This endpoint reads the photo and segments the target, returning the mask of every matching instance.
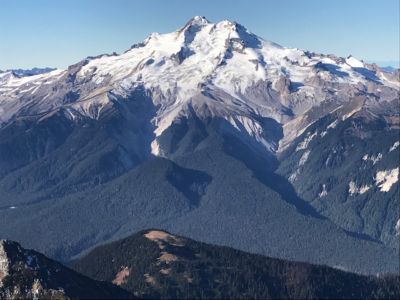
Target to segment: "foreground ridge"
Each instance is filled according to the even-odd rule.
[[[126,298],[134,298],[129,293],[110,284],[93,280],[74,271],[53,260],[50,259],[35,251],[22,248],[18,243],[8,240],[0,240],[0,299],[69,299],[73,298],[84,299],[94,298],[101,299],[115,298],[113,299]]]
[[[72,264],[75,269],[94,278],[111,282],[139,296],[154,298],[197,298],[250,299],[254,298],[265,299],[319,299],[323,298],[336,299],[351,299],[395,298],[400,295],[399,276],[362,276],[323,266],[281,260],[247,253],[229,248],[202,243],[160,230],[145,230],[127,238],[98,247]]]

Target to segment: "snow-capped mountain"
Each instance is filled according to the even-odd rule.
[[[150,95],[157,112],[152,121],[155,127],[155,135],[159,136],[177,119],[188,114],[192,108],[199,117],[217,116],[226,119],[239,131],[244,131],[267,149],[275,152],[279,146],[265,136],[263,126],[256,117],[271,118],[284,125],[283,147],[314,120],[304,121],[304,116],[315,106],[323,107],[323,114],[352,102],[355,95],[365,94],[364,101],[344,110],[343,114],[355,112],[363,105],[376,105],[376,95],[380,102],[395,100],[400,85],[396,78],[351,56],[346,59],[329,55],[323,55],[297,49],[286,48],[258,37],[239,24],[231,21],[212,23],[198,16],[190,20],[185,26],[174,32],[166,34],[153,33],[142,43],[136,45],[121,55],[105,55],[87,59],[67,70],[57,70],[44,74],[21,78],[6,73],[0,76],[0,120],[3,124],[16,117],[51,113],[55,110],[63,108],[74,118],[82,115],[97,119],[104,106],[110,103],[115,97],[128,95],[138,88],[144,88]],[[153,155],[162,152],[154,140]]]
[[[173,33],[153,34],[124,53],[89,57],[65,70],[55,70],[42,74],[22,77],[10,72],[0,73],[0,235],[23,242],[59,259],[66,260],[99,243],[124,236],[148,227],[162,228],[207,242],[226,245],[271,256],[326,264],[364,273],[393,272],[398,269],[398,198],[399,132],[399,73],[387,73],[375,65],[367,64],[351,56],[344,58],[284,47],[258,37],[239,24],[229,21],[212,23],[201,17],[195,17]],[[34,232],[48,232],[40,236]]]
[[[47,68],[35,68],[37,67],[30,69],[9,69],[5,71],[1,71],[0,69],[0,74],[5,73],[11,73],[15,76],[20,77],[37,75],[47,73],[55,70],[55,68],[45,67]]]

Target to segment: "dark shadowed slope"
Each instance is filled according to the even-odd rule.
[[[73,266],[76,270],[96,279],[112,282],[142,297],[159,298],[247,298],[272,299],[290,298],[294,299],[315,298],[345,299],[398,298],[400,294],[399,276],[379,277],[358,275],[323,266],[287,261],[251,254],[225,247],[210,245],[157,230],[147,230],[118,241],[96,248],[84,257],[74,262]]]
[[[108,299],[112,298],[117,299],[133,299],[131,294],[109,283],[93,280],[70,269],[53,260],[49,259],[36,251],[23,249],[18,243],[7,240],[0,240],[0,299]]]

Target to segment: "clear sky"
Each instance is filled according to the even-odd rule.
[[[399,0],[234,0],[62,0],[0,0],[0,69],[42,67],[47,66],[64,68],[88,56],[104,53],[121,52],[127,49],[133,44],[142,40],[152,32],[171,32],[182,26],[193,16],[201,15],[214,22],[226,19],[237,21],[259,36],[285,46],[300,48],[322,53],[332,53],[341,56],[353,55],[358,58],[383,64],[399,60]]]

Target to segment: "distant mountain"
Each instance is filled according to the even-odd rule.
[[[393,73],[397,71],[399,69],[391,66],[387,66],[385,67],[381,67],[381,69],[385,72],[389,73]]]
[[[48,73],[57,69],[53,68],[45,67],[47,68],[41,68],[23,69],[9,69],[5,71],[1,71],[0,69],[0,74],[3,73],[11,73],[18,77],[22,77],[38,75]]]
[[[74,271],[54,261],[35,251],[22,248],[18,243],[7,240],[0,240],[0,299],[7,299],[90,299],[108,299],[112,298],[117,299],[133,299],[132,295],[112,284],[93,280]]]
[[[76,270],[96,279],[112,282],[138,296],[146,298],[193,299],[199,298],[236,299],[371,299],[377,298],[396,299],[400,296],[400,276],[373,277],[362,276],[327,267],[275,259],[243,252],[230,248],[201,243],[160,230],[150,230],[141,232],[124,239],[96,248],[82,258],[74,262],[73,266]]]
[[[101,243],[121,238],[148,227],[160,228],[202,241],[278,258],[328,265],[366,274],[399,272],[398,260],[400,223],[399,207],[400,123],[399,76],[385,72],[375,64],[368,64],[352,56],[345,58],[281,46],[257,36],[238,23],[226,20],[213,24],[203,17],[195,17],[176,31],[165,34],[153,34],[124,53],[89,57],[63,70],[55,70],[44,74],[20,77],[12,73],[0,73],[0,237],[17,240],[54,258],[66,261]]]

